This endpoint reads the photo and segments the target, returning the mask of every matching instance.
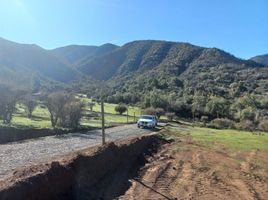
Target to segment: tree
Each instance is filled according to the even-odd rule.
[[[195,94],[193,98],[192,106],[191,111],[192,109],[193,121],[195,117],[195,114],[198,112],[200,114],[204,113],[206,105],[207,99],[206,101],[206,97],[198,94]]]
[[[206,126],[208,122],[209,118],[208,120],[208,116],[202,116],[201,118],[201,122],[202,121],[204,126]]]
[[[145,114],[150,115],[156,115],[156,111],[155,108],[151,107],[149,107],[143,110],[144,115]]]
[[[45,97],[45,104],[50,114],[50,118],[52,127],[55,128],[57,124],[60,117],[61,116],[65,116],[64,109],[65,104],[67,103],[70,98],[70,95],[65,92],[61,91],[57,92],[54,92],[50,94]]]
[[[127,107],[125,105],[121,104],[120,104],[115,107],[115,111],[119,113],[121,116],[122,114],[123,113],[127,111]]]
[[[257,119],[259,115],[259,113],[258,108],[263,109],[264,109],[265,105],[265,98],[263,98],[260,102],[255,99],[257,99],[254,95],[248,94],[247,94],[242,97],[237,98],[235,102],[230,106],[231,110],[233,113],[234,117],[240,120],[248,119],[249,115],[251,115],[251,120],[255,117],[249,113],[256,113],[255,116]]]
[[[148,107],[150,108],[146,108],[144,111],[145,114],[152,115],[156,115],[158,119],[163,115],[165,114],[165,112],[163,108],[158,108]]]
[[[64,123],[65,127],[70,127],[73,129],[77,129],[80,123],[80,121],[82,117],[82,112],[85,105],[84,103],[79,100],[72,98],[65,104],[64,108],[65,118],[64,117],[65,122]]]
[[[190,119],[191,115],[191,104],[189,104],[182,99],[178,99],[178,100],[174,102],[174,103],[170,105],[170,109],[171,111],[176,113],[177,116],[188,118],[189,117]]]
[[[243,98],[241,97],[237,99],[236,99],[234,103],[230,106],[230,109],[234,118],[236,118],[241,119],[241,112],[246,106],[243,101]]]
[[[261,101],[261,109],[265,109],[268,110],[268,93]]]
[[[206,110],[209,114],[217,117],[218,119],[220,116],[223,117],[228,116],[229,112],[229,105],[228,101],[223,98],[224,97],[218,97],[214,96],[210,98],[210,99],[206,105]]]
[[[161,116],[165,114],[165,110],[162,108],[156,108],[155,111],[156,111],[155,114],[156,115],[159,120]]]
[[[250,107],[246,108],[241,111],[241,120],[249,120],[254,121],[255,119],[256,114],[255,114],[256,112]]]
[[[89,102],[88,105],[91,111],[93,111],[93,108],[96,104],[93,102]]]
[[[11,90],[10,88],[4,86],[0,86],[0,118],[2,118],[4,124],[10,124],[12,119],[12,116],[16,109],[16,104],[18,99],[20,95],[20,92],[15,90]]]
[[[28,118],[32,118],[32,114],[37,105],[38,105],[36,100],[35,100],[33,96],[29,95],[26,95],[23,99],[23,104],[25,105],[27,112],[27,116]]]
[[[165,115],[169,121],[173,121],[173,119],[175,115],[175,113],[173,112],[168,112],[166,113],[165,114]]]
[[[150,97],[150,106],[156,108],[161,108],[166,109],[168,104],[167,99],[164,95],[161,94],[161,90],[155,90],[151,92]]]

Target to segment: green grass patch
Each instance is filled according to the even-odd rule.
[[[231,130],[221,130],[208,128],[192,127],[183,127],[184,130],[179,130],[179,126],[177,127],[168,127],[172,132],[178,135],[182,135],[191,134],[194,141],[197,141],[204,146],[210,148],[224,148],[228,150],[238,150],[247,151],[259,149],[260,150],[268,150],[268,133],[264,133],[261,135],[255,135],[250,132],[245,131]]]
[[[20,128],[52,128],[50,120],[50,115],[47,109],[39,105],[35,109],[33,112],[33,115],[31,119],[28,119],[26,109],[24,105],[19,102],[16,106],[16,111],[11,122],[10,126]],[[114,111],[117,104],[104,103],[104,109],[106,114],[105,116],[106,126],[109,126],[114,123],[119,123],[136,122],[137,118],[141,113],[140,108],[131,106],[128,106],[128,121],[126,114],[120,115]],[[85,127],[101,127],[101,118],[94,119],[82,118],[81,125]],[[94,108],[93,106],[93,111],[97,112],[101,112],[101,105],[96,102]],[[87,111],[89,107],[87,104],[92,101],[89,98],[83,97],[81,100],[85,102]],[[0,121],[0,127],[5,127],[9,125],[2,124],[2,121]]]
[[[115,112],[115,107],[119,104],[105,103],[104,102],[104,107],[105,113],[115,114],[119,114]],[[141,109],[137,107],[133,106],[127,106],[128,110],[128,114],[130,116],[140,116],[141,114]],[[93,107],[93,111],[97,112],[101,112],[101,104],[99,104],[96,102],[95,101],[95,106]],[[92,100],[88,98],[84,97],[83,98],[79,98],[84,102],[85,102],[86,106],[86,110],[87,108],[89,111],[89,106],[87,104],[90,102],[92,102]],[[127,112],[123,113],[126,114]]]

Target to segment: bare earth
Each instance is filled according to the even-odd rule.
[[[29,166],[47,162],[56,157],[65,155],[74,151],[83,149],[101,143],[101,130],[93,130],[83,134],[79,133],[72,133],[61,136],[51,136],[30,140],[14,143],[4,144],[0,145],[0,180],[5,179],[13,175],[13,173],[21,168]],[[131,136],[140,135],[147,132],[150,132],[150,130],[144,129],[139,129],[134,125],[126,125],[117,127],[106,129],[106,137],[107,141],[111,141],[119,139],[123,139]]]
[[[268,200],[268,168],[268,152],[259,151],[245,152],[238,152],[231,156],[226,152],[222,151],[218,152],[203,148],[194,143],[174,142],[173,143],[162,146],[159,152],[152,157],[148,158],[148,163],[140,171],[138,177],[131,180],[131,186],[123,195],[119,197],[120,200],[143,199],[169,199],[192,200],[194,199],[203,200]]]

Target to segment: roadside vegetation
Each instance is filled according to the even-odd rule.
[[[0,89],[2,94],[0,98],[0,126],[5,127],[28,128],[36,128],[40,129],[45,128],[62,128],[73,129],[93,127],[101,127],[100,108],[100,103],[94,100],[88,98],[84,95],[78,95],[61,91],[46,93],[40,93],[32,94],[21,90],[11,89],[7,87],[1,87]],[[132,106],[125,106],[127,113],[118,114],[115,108],[119,105],[113,104],[105,103],[105,116],[106,126],[111,126],[122,123],[135,122],[138,116],[141,112],[139,108]]]

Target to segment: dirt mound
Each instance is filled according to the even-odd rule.
[[[58,161],[47,164],[35,166],[16,172],[11,179],[0,182],[0,199],[3,200],[25,199],[30,200],[77,199],[81,200],[86,199],[112,199],[123,194],[131,185],[128,180],[135,176],[138,168],[144,164],[145,160],[145,156],[150,154],[157,149],[161,141],[157,136],[151,135],[126,140],[119,142],[109,144],[103,147],[98,147],[90,148],[62,158]]]
[[[268,184],[267,179],[268,171],[263,171],[265,168],[254,167],[253,155],[256,160],[267,160],[268,152],[263,152],[259,154],[255,152],[248,152],[238,155],[239,158],[229,156],[226,152],[217,152],[202,148],[196,144],[189,144],[181,142],[179,143],[165,144],[157,154],[150,158],[148,163],[144,166],[137,177],[132,180],[132,185],[125,194],[118,198],[122,200],[141,199],[181,199],[216,200],[227,200],[234,199],[249,200],[268,199]],[[268,162],[264,164],[268,167]]]
[[[190,135],[181,136],[177,139],[169,142],[165,142],[157,136],[153,135],[130,139],[115,143],[111,143],[103,147],[102,146],[87,149],[62,158],[58,161],[43,165],[34,166],[21,171],[17,171],[11,179],[0,182],[0,200],[16,199],[39,200],[56,200],[113,199],[127,200],[162,199],[173,200],[177,199],[184,200],[228,200],[232,199],[239,200],[264,200],[268,199],[268,152],[264,151],[256,150],[248,152],[242,151],[235,151],[231,152],[224,150],[214,150],[203,146],[193,141]]]

